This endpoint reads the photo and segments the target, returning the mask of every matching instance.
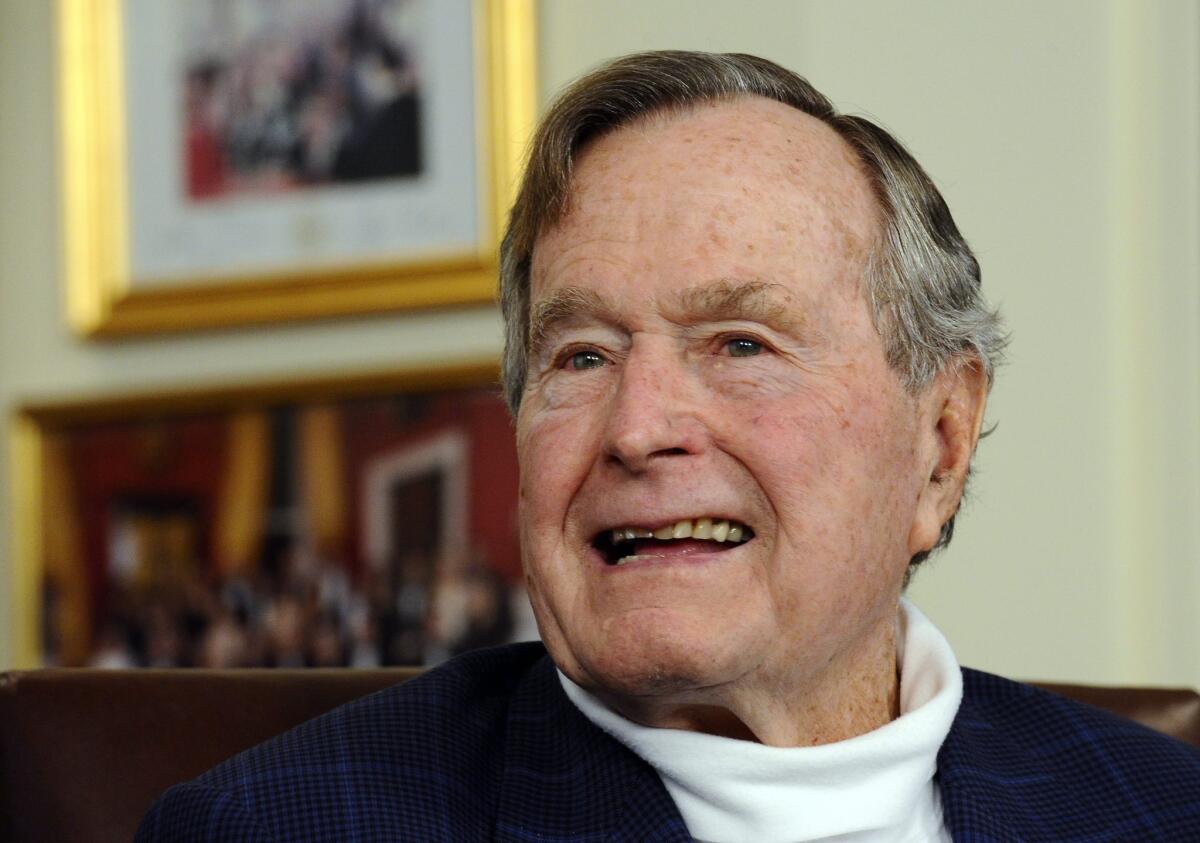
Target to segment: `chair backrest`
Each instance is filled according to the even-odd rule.
[[[1042,682],[1031,682],[1036,686],[1068,698],[1103,709],[1179,739],[1200,748],[1200,693],[1190,689],[1091,686]]]
[[[346,702],[417,675],[418,669],[354,670],[147,670],[107,671],[82,669],[14,672],[0,676],[0,839],[20,843],[36,841],[129,841],[154,798],[172,784],[195,777],[223,759]]]
[[[7,673],[0,677],[0,839],[19,843],[53,840],[90,841],[129,841],[152,800],[171,784],[196,776],[223,759],[347,701],[413,677],[419,669],[380,670],[103,671],[91,670],[50,670]],[[1083,686],[1045,685],[1049,689],[1121,714],[1200,746],[1200,694],[1185,690],[1091,688]]]

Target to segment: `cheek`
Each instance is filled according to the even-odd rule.
[[[724,446],[747,463],[776,511],[786,540],[824,546],[843,541],[847,531],[869,535],[880,520],[891,522],[912,496],[909,481],[914,460],[911,430],[886,396],[833,389],[801,389],[773,397],[761,390],[751,402],[734,395],[722,405]]]
[[[598,445],[597,424],[593,414],[586,410],[587,404],[550,406],[541,398],[523,403],[518,418],[516,436],[519,467],[519,501],[523,531],[546,526],[549,521],[560,526],[563,512],[569,504],[595,458]]]
[[[906,545],[920,485],[915,440],[915,420],[904,397],[880,392],[859,394],[853,404],[840,410],[829,420],[839,444],[831,456],[829,492],[840,514],[839,533],[834,539],[845,544],[851,568],[867,576],[876,577],[880,566],[886,568],[907,559]]]
[[[853,452],[861,433],[857,428],[856,414],[847,408],[852,404],[841,386],[823,374],[796,371],[796,366],[744,366],[736,362],[713,367],[714,380],[720,383],[712,391],[718,411],[715,415],[720,428],[720,436],[734,452],[747,451],[754,454],[771,476],[782,475],[790,480],[801,479],[806,484],[839,469],[845,455]]]
[[[763,496],[778,529],[777,541],[791,553],[805,546],[804,557],[826,555],[816,550],[827,545],[838,528],[834,523],[846,504],[839,501],[855,471],[846,458],[853,449],[853,432],[841,426],[839,418],[826,395],[803,391],[775,398],[758,395],[754,401],[733,400],[722,402],[722,426],[718,446],[743,463]]]
[[[563,559],[564,525],[570,503],[587,469],[579,462],[580,448],[577,441],[579,426],[569,413],[549,410],[524,401],[518,417],[516,435],[519,466],[518,511],[521,553],[527,590],[540,622],[549,617],[548,603],[568,582],[559,569]],[[543,629],[543,636],[551,633]]]

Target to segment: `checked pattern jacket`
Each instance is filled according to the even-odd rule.
[[[562,692],[553,666],[539,643],[483,650],[459,658],[419,678],[350,703],[230,759],[195,780],[172,787],[155,803],[138,832],[137,842],[194,841],[241,843],[276,841],[574,841],[690,841],[684,822],[654,770],[583,717]],[[1200,841],[1200,751],[1133,723],[1031,687],[964,668],[964,701],[938,757],[938,779],[946,824],[954,840],[969,843],[1028,843],[1032,841]]]

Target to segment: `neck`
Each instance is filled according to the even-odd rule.
[[[899,717],[899,684],[894,616],[885,618],[865,635],[856,647],[833,658],[822,670],[789,683],[774,677],[750,676],[725,685],[674,695],[669,698],[619,697],[600,691],[596,693],[605,704],[628,719],[646,726],[699,732],[782,747],[813,746],[845,740],[878,728]]]

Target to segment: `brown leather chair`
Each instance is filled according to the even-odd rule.
[[[359,670],[131,671],[53,670],[8,673],[0,677],[0,839],[17,843],[55,841],[129,841],[152,800],[171,784],[197,775],[223,759],[342,703],[414,676],[417,669]],[[1200,746],[1200,696],[1189,690],[1103,688],[1066,685],[1043,685],[1053,691],[1110,710]]]
[[[357,670],[120,670],[58,669],[8,673],[0,677],[0,840],[24,843],[55,841],[129,841],[153,799],[172,784],[191,778],[226,758],[340,704],[415,676],[419,669]]]

